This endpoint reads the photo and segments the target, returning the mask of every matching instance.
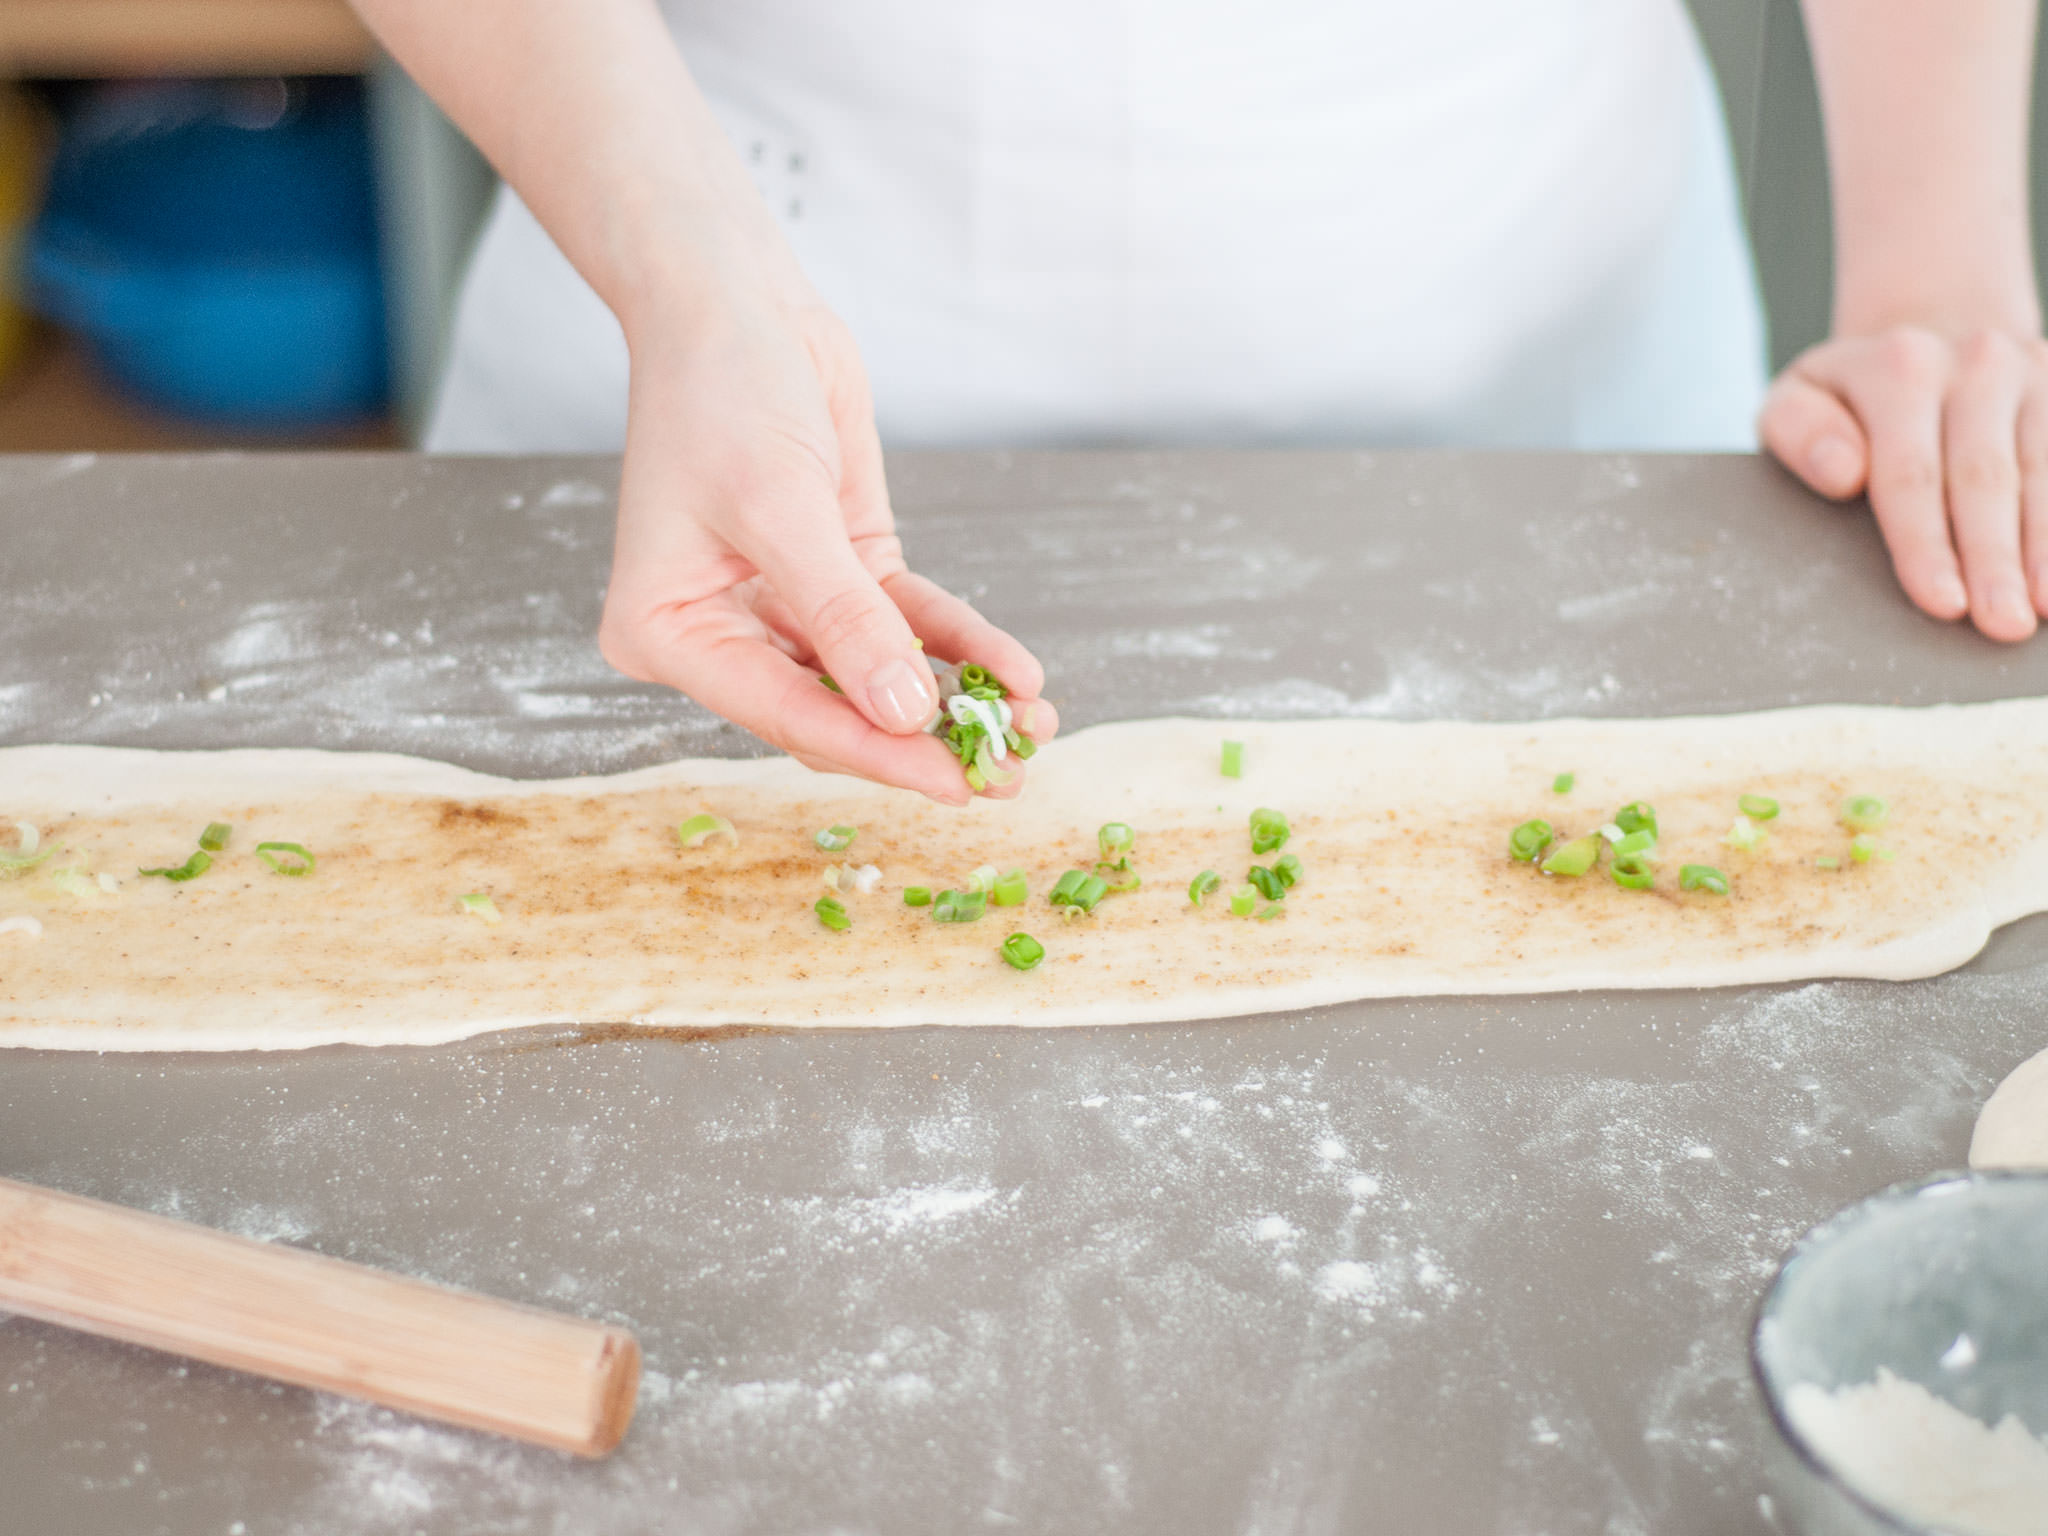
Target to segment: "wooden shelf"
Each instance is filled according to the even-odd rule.
[[[363,73],[374,55],[374,43],[345,0],[0,0],[0,77],[103,77],[149,75],[339,74]]]

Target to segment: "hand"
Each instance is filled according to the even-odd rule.
[[[1020,730],[1041,742],[1057,730],[1056,712],[1039,697],[1044,673],[1031,653],[960,600],[907,568],[894,528],[866,379],[849,332],[808,294],[791,301],[759,293],[723,297],[690,319],[633,333],[630,403],[613,570],[599,637],[606,659],[628,676],[673,686],[811,766],[914,789],[944,803],[963,804],[971,797],[958,761],[938,739],[921,731],[941,704],[921,638],[936,657],[985,665],[1013,691]],[[815,668],[831,674],[845,696],[824,687]],[[1021,776],[990,794],[1015,794]]]
[[[1760,432],[1768,449],[1817,493],[1842,501],[1866,490],[1900,582],[1910,599],[1929,614],[1950,621],[1968,614],[1979,630],[1996,641],[2024,641],[2048,612],[2048,344],[2037,334],[1991,329],[1956,342],[1927,329],[1901,325],[1872,335],[1840,335],[1801,354],[1776,380],[1761,411]]]

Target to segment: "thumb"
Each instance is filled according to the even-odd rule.
[[[1861,492],[1868,481],[1869,442],[1855,415],[1839,396],[1790,368],[1772,384],[1759,417],[1759,433],[1767,449],[1814,491],[1833,500],[1844,500]]]
[[[900,735],[920,730],[939,707],[937,683],[907,620],[853,550],[836,505],[828,503],[819,516],[805,518],[757,550],[744,551],[786,605],[826,671],[860,712],[883,730]]]

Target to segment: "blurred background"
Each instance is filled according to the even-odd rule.
[[[489,169],[449,123],[374,46],[343,0],[0,0],[0,451],[249,446],[410,446],[431,400],[457,284],[495,183]],[[1830,237],[1820,119],[1796,0],[1691,0],[1721,85],[1771,325],[1773,360],[1782,362],[1826,331]],[[2048,248],[2048,153],[2035,153],[2036,250]],[[2034,143],[2048,146],[2048,112],[2036,90]]]

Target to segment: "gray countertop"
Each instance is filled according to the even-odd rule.
[[[1745,1371],[1746,1319],[1779,1254],[1809,1224],[1867,1190],[1962,1161],[1972,1116],[1997,1077],[2048,1041],[2048,923],[2027,921],[1964,971],[1928,982],[1378,1003],[1173,1028],[796,1033],[595,1039],[545,1029],[431,1049],[137,1057],[0,1051],[0,1173],[631,1326],[648,1359],[638,1421],[615,1457],[593,1465],[15,1319],[0,1319],[0,1532],[1245,1532],[1762,1532],[1758,1463],[1767,1428]],[[913,560],[1037,648],[1068,726],[1142,714],[1516,718],[1710,712],[1829,700],[1914,704],[2048,690],[2048,648],[1999,649],[1906,608],[1865,515],[1816,505],[1767,464],[1742,458],[1287,454],[901,455],[891,476]],[[523,775],[598,772],[753,746],[688,704],[609,674],[594,648],[617,466],[609,460],[225,457],[0,460],[0,742],[387,748]]]

